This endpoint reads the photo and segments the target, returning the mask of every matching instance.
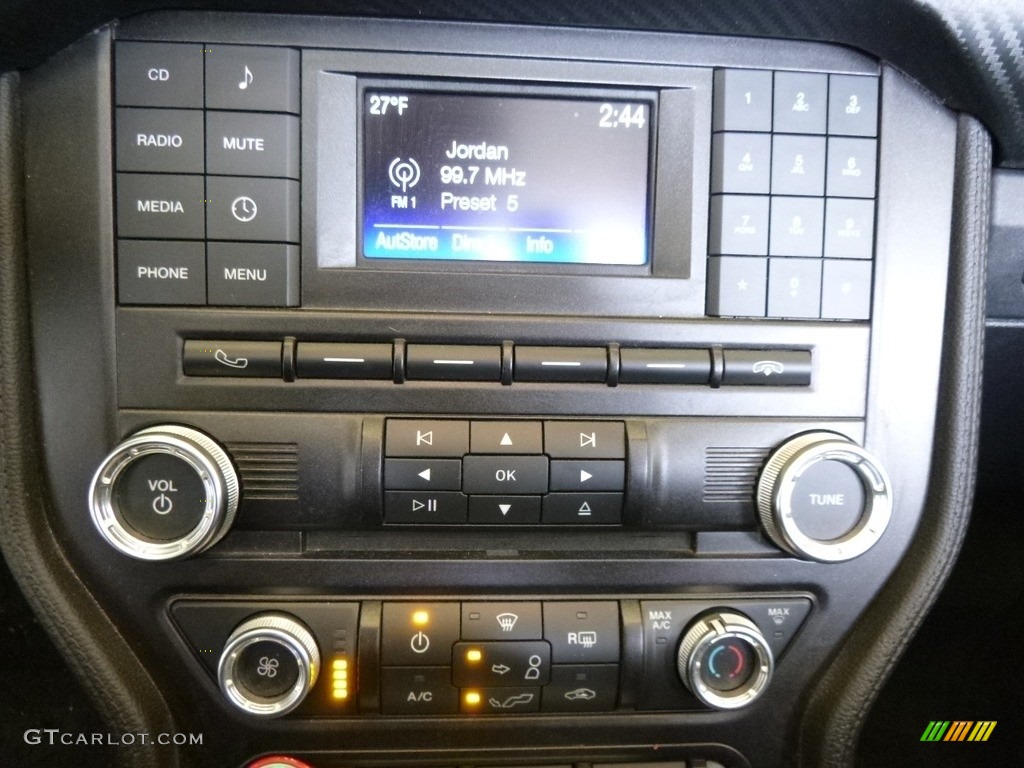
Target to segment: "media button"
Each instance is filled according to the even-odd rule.
[[[174,240],[203,240],[205,235],[204,181],[202,176],[117,173],[117,225],[118,235],[123,238],[148,238]]]
[[[485,525],[532,525],[539,524],[541,520],[541,496],[525,496],[469,495],[468,521],[470,524]]]

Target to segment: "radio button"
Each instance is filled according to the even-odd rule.
[[[299,185],[297,181],[282,179],[262,179],[242,177],[211,177],[207,177],[207,237],[211,240],[278,242],[298,243],[300,238],[299,211]]]
[[[380,692],[381,696],[381,712],[386,715],[434,715],[457,714],[459,704],[459,692],[451,683],[451,669],[446,667],[382,667],[381,672]]]
[[[831,135],[843,135],[873,137],[877,135],[878,95],[878,78],[869,76],[830,75],[829,95],[828,130]]]
[[[875,205],[873,200],[864,200],[831,198],[826,203],[824,254],[826,258],[840,258],[871,259],[873,255],[874,225],[874,211]]]
[[[823,196],[825,187],[825,167],[826,141],[824,137],[810,136],[793,136],[775,135],[773,139],[772,155],[771,192],[775,195]]]
[[[820,303],[822,260],[801,258],[771,258],[770,263],[768,302],[768,316],[783,318],[818,318],[820,314]]]
[[[711,198],[710,210],[709,253],[716,254],[764,256],[768,253],[769,200],[768,196],[732,195],[716,195]]]
[[[301,342],[297,344],[296,359],[296,373],[299,378],[389,379],[393,378],[393,348],[391,344],[330,343]]]
[[[470,451],[475,454],[538,454],[543,452],[542,422],[510,421],[473,421],[470,425]]]
[[[625,484],[625,461],[593,461],[553,460],[550,467],[550,486],[552,491],[623,491]]]
[[[298,179],[300,171],[299,144],[299,118],[293,115],[244,113],[238,112],[211,112],[206,112],[206,153],[207,173],[216,175],[281,177]]]
[[[774,78],[774,94],[773,129],[775,133],[825,134],[826,130],[828,79],[826,74],[796,72],[776,72]]]
[[[515,496],[471,495],[469,501],[468,523],[472,524],[485,525],[532,525],[539,524],[541,520],[541,496]]]
[[[177,305],[204,305],[206,301],[206,272],[205,247],[201,242],[173,241],[140,241],[118,240],[118,300],[122,304]]]
[[[117,173],[117,227],[119,236],[125,238],[147,238],[176,240],[189,239],[202,240],[205,236],[204,184],[202,176],[133,174]]]
[[[543,638],[541,604],[537,602],[467,602],[462,604],[462,639],[467,640],[539,640]]]
[[[551,672],[551,681],[543,690],[541,708],[543,712],[594,712],[615,710],[617,704],[619,677],[619,666],[616,664],[586,665],[553,665]]]
[[[453,420],[414,420],[388,419],[386,425],[385,455],[389,457],[415,456],[460,457],[469,452],[469,422]]]
[[[299,248],[294,245],[259,243],[248,244],[211,242],[207,245],[208,291],[209,304],[227,306],[263,306],[276,307],[297,306],[299,302]]]
[[[772,126],[772,73],[768,71],[733,69],[721,69],[714,72],[714,106],[713,131],[752,131],[769,132]]]
[[[544,421],[545,452],[553,458],[604,459],[625,459],[625,431],[623,422],[589,421]]]
[[[549,493],[543,498],[542,522],[546,524],[565,525],[620,525],[623,506],[623,493]]]
[[[514,350],[514,377],[515,381],[546,382],[606,382],[608,366],[608,354],[606,348],[516,346]]]
[[[771,137],[767,134],[741,133],[718,133],[713,136],[712,145],[712,193],[740,193],[765,194],[769,192],[771,175]]]
[[[547,602],[543,604],[544,638],[552,645],[552,664],[582,664],[619,663],[619,603],[611,601],[594,602]]]
[[[385,460],[384,475],[384,487],[388,490],[460,490],[462,463],[456,459],[399,459],[389,458]]]
[[[218,376],[282,378],[282,342],[245,341],[186,340],[184,344],[183,359],[183,370],[186,376]]]
[[[764,317],[766,312],[767,272],[767,258],[719,257],[712,257],[708,259],[707,278],[708,289],[707,298],[707,313],[714,316]]]
[[[710,377],[711,365],[709,350],[671,349],[620,349],[620,383],[689,384],[707,385]]]
[[[544,456],[520,456],[498,457],[468,455],[463,460],[463,490],[470,494],[534,494],[545,493],[548,489],[548,458]]]
[[[460,629],[460,606],[457,602],[427,603],[385,602],[382,607],[381,632],[381,662],[383,666],[449,666],[451,661],[452,648],[459,639]]]
[[[462,688],[484,686],[499,688],[519,686],[542,686],[549,682],[551,667],[551,646],[542,640],[531,641],[462,642],[455,645],[452,655],[452,682]]]
[[[410,524],[429,525],[465,523],[467,515],[467,499],[462,493],[445,491],[436,492],[394,491],[386,491],[384,497],[384,522],[391,524]]]
[[[501,374],[501,348],[497,346],[437,345],[410,344],[407,348],[406,361],[406,373],[409,380],[484,381],[499,382]]]
[[[853,261],[826,259],[823,266],[822,287],[822,318],[831,319],[865,320],[870,317],[871,297],[872,263],[868,261]]]
[[[205,57],[205,85],[206,107],[212,109],[272,111],[299,113],[299,51],[292,49],[227,45],[207,45]]]
[[[203,105],[203,46],[196,44],[174,44],[118,42],[115,49],[116,67],[115,99],[118,105],[191,108],[201,109]]]
[[[812,359],[810,351],[796,350],[749,350],[728,349],[724,351],[724,362],[723,385],[798,386],[809,386],[811,382]]]
[[[204,170],[203,114],[197,110],[146,109],[118,108],[116,116],[116,168],[121,171],[130,171],[203,174]]]
[[[877,143],[876,139],[830,138],[828,144],[827,192],[830,197],[874,198],[875,194]]]
[[[824,200],[817,198],[793,197],[773,197],[771,201],[771,227],[769,253],[774,256],[821,257],[824,210]]]

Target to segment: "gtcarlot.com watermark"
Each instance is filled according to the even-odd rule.
[[[145,745],[180,746],[201,746],[203,742],[203,733],[164,733],[152,734],[147,732],[131,733],[79,733],[48,728],[46,729],[29,729],[25,731],[23,737],[26,744],[31,745],[62,746],[114,746],[125,747]]]

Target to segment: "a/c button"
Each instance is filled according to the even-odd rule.
[[[423,715],[454,714],[458,711],[458,691],[451,683],[451,671],[449,667],[384,667],[381,671],[381,712],[386,715]]]

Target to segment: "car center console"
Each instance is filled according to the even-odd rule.
[[[935,421],[949,258],[956,120],[903,75],[849,50],[815,44],[498,26],[157,13],[102,30],[26,77],[28,218],[34,333],[45,457],[67,555],[140,657],[183,730],[197,730],[238,765],[272,754],[315,766],[370,765],[386,751],[389,765],[783,765],[816,680],[903,557],[924,510]]]

